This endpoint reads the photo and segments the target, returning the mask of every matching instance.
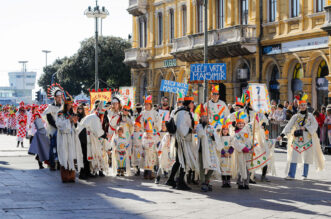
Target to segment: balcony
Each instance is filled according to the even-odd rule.
[[[129,0],[129,8],[127,10],[131,15],[135,16],[139,16],[145,14],[147,11],[147,0]]]
[[[241,56],[251,54],[256,52],[257,37],[256,36],[256,27],[249,25],[240,25],[227,28],[215,30],[208,31],[208,58],[210,59],[230,57]],[[172,55],[181,60],[190,62],[195,61],[202,61],[203,59],[204,37],[204,33],[190,35],[180,38],[174,39],[173,49],[171,52]]]
[[[325,12],[325,24],[320,28],[323,30],[327,32],[328,32],[329,35],[331,35],[331,6],[327,6],[324,8]]]
[[[148,50],[139,48],[133,48],[125,50],[125,58],[124,62],[125,64],[134,68],[144,68],[148,67],[148,62],[147,60],[149,56],[149,54]]]

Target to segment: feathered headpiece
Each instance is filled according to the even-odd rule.
[[[150,95],[144,98],[145,99],[145,103],[149,103],[152,104],[152,95]]]
[[[234,113],[237,124],[239,122],[244,122],[245,124],[245,119],[247,118],[247,114],[243,111],[239,111]]]
[[[123,106],[124,109],[128,110],[132,109],[131,108],[132,103],[131,102],[129,98],[127,104]]]
[[[211,93],[219,93],[219,85],[214,86],[216,85],[212,85],[212,89]]]
[[[222,129],[227,128],[228,129],[230,124],[232,124],[231,119],[230,118],[224,119],[224,118],[220,120],[221,126],[222,124]]]
[[[201,117],[202,116],[207,116],[207,111],[203,104],[199,104],[197,107],[196,106],[195,113]]]
[[[305,93],[301,94],[302,95],[298,94],[300,95],[295,95],[295,98],[299,101],[299,105],[303,103],[307,103],[308,95]]]
[[[65,97],[65,102],[64,100],[65,104],[73,104],[74,102],[74,101],[71,95],[66,91],[63,93]]]
[[[184,101],[184,97],[183,93],[180,92],[176,95],[179,95],[177,97],[177,101]]]
[[[53,84],[49,86],[48,85],[47,92],[48,98],[51,99],[55,97],[56,96],[62,96],[64,94],[64,90],[61,86],[60,84],[56,83]]]
[[[144,128],[147,133],[153,133],[153,127],[151,118],[148,118],[148,119],[144,121]]]
[[[246,95],[247,94],[243,93],[241,98],[236,97],[236,106],[238,106],[242,108],[245,106],[246,102]]]
[[[140,120],[142,116],[143,115],[139,115],[136,119],[135,121],[135,125],[139,127],[140,129],[141,127],[141,125]]]
[[[247,102],[247,105],[250,101],[250,91],[248,90],[247,89],[245,95],[243,95],[243,96],[245,100],[244,100],[246,104]]]

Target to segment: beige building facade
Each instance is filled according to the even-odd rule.
[[[328,21],[328,14],[324,9],[326,2],[321,0],[208,0],[208,59],[210,63],[227,63],[227,80],[214,82],[220,85],[221,98],[229,103],[233,103],[236,96],[240,96],[250,82],[267,83],[272,99],[282,102],[286,100],[292,101],[295,93],[301,91],[308,93],[310,101],[315,108],[327,103],[330,80],[329,76],[330,56],[330,37],[324,27]],[[190,84],[189,91],[196,90],[202,91],[199,85],[190,82],[190,64],[203,63],[204,33],[204,7],[203,0],[130,0],[128,11],[132,16],[133,21],[132,38],[132,48],[126,51],[125,63],[131,67],[133,85],[136,87],[137,102],[143,102],[143,96],[151,94],[155,103],[159,103],[161,97],[166,94],[160,92],[160,84],[163,79]]]

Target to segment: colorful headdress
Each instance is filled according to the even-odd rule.
[[[25,105],[23,101],[19,103],[19,109],[21,110],[25,110]]]
[[[177,101],[184,101],[184,98],[183,93],[180,92],[176,95],[179,95],[177,97]]]
[[[144,121],[144,126],[145,132],[149,133],[153,133],[153,127],[151,118],[148,118],[148,119]]]
[[[186,96],[188,97],[184,97],[184,101],[194,101],[194,97],[192,97]]]
[[[240,122],[244,122],[245,124],[245,119],[247,118],[247,114],[243,111],[237,111],[239,112],[235,112],[235,115],[236,123]]]
[[[64,90],[61,86],[60,84],[56,83],[55,83],[51,85],[47,88],[47,94],[49,99],[51,99],[57,96],[62,96],[64,94]]]
[[[308,95],[305,93],[304,93],[300,95],[296,95],[295,98],[299,101],[299,105],[303,103],[307,103]]]
[[[219,93],[219,85],[214,86],[216,85],[212,85],[212,89],[211,93]]]
[[[131,102],[129,98],[127,104],[123,106],[124,109],[128,110],[132,109],[131,108],[132,103]]]
[[[244,92],[241,98],[236,97],[236,104],[235,102],[236,106],[243,107],[245,106],[246,100],[246,95]]]
[[[250,91],[248,90],[247,89],[245,95],[243,95],[245,99],[244,101],[246,102],[243,102],[248,104],[250,101]]]
[[[140,120],[142,116],[143,115],[139,115],[136,119],[135,121],[135,125],[139,127],[140,129],[141,127],[141,125]]]
[[[200,117],[203,116],[207,116],[208,114],[207,115],[207,110],[204,106],[203,104],[199,104],[196,108],[195,110],[195,114],[199,115]]]
[[[231,119],[229,118],[225,119],[221,119],[220,123],[222,124],[222,129],[225,128],[227,128],[228,129],[230,124],[232,124]]]
[[[143,102],[148,103],[152,104],[152,95],[148,95],[150,96],[145,97],[145,101]]]

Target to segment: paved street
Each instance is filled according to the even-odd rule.
[[[299,180],[287,181],[283,180],[286,156],[285,151],[278,150],[276,155],[277,177],[271,177],[272,183],[259,183],[251,186],[251,190],[245,191],[239,191],[233,182],[231,189],[220,189],[220,182],[213,181],[214,191],[209,193],[201,193],[198,187],[193,187],[193,191],[188,192],[175,190],[163,185],[156,185],[150,181],[143,180],[139,177],[119,178],[109,177],[92,179],[87,181],[77,180],[76,184],[62,184],[59,172],[51,172],[47,169],[41,170],[37,169],[38,165],[33,156],[27,155],[27,148],[16,148],[16,138],[0,135],[0,218],[132,218],[274,218],[331,218],[331,157],[327,156],[327,170],[317,173],[312,167],[309,176],[311,180],[303,181]],[[301,168],[297,173],[301,172]]]

